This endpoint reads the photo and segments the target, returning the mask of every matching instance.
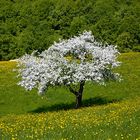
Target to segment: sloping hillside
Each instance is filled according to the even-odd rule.
[[[8,62],[4,61],[0,62],[0,139],[4,139],[9,140],[13,139],[20,140],[40,139],[67,140],[71,139],[76,140],[109,140],[107,139],[115,140],[119,140],[123,139],[128,140],[140,140],[140,128],[139,124],[140,120],[140,85],[139,87],[140,79],[140,53],[126,53],[121,55],[119,59],[122,63],[121,67],[115,70],[122,74],[123,79],[122,83],[110,82],[105,86],[93,85],[87,83],[84,91],[83,107],[77,110],[73,109],[74,105],[74,98],[72,94],[66,89],[62,87],[56,88],[50,88],[45,96],[41,96],[41,97],[36,94],[37,91],[27,92],[22,88],[16,85],[17,81],[16,74],[12,69],[16,67],[16,62]]]

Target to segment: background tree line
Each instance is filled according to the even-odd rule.
[[[26,53],[30,53],[34,50],[39,50],[40,52],[48,48],[54,41],[58,41],[60,37],[61,38],[69,38],[82,32],[85,30],[91,30],[97,39],[105,43],[106,42],[110,44],[116,44],[121,52],[131,51],[140,51],[140,0],[1,0],[0,3],[0,60],[5,60],[14,59],[19,57]]]

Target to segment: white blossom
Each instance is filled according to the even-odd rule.
[[[56,43],[56,42],[47,50],[43,51],[40,55],[36,56],[33,55],[35,54],[27,55],[27,54],[23,56],[23,57],[19,59],[19,75],[21,76],[21,80],[18,84],[24,87],[28,90],[30,90],[34,88],[38,88],[39,94],[42,94],[49,86],[62,85],[68,85],[81,82],[82,81],[92,81],[97,82],[101,84],[103,84],[105,80],[111,78],[116,79],[120,79],[119,74],[115,73],[112,72],[112,68],[116,67],[120,65],[120,62],[117,61],[117,57],[119,53],[115,46],[111,45],[104,45],[101,43],[97,42],[91,32],[89,32],[85,31],[84,33],[74,37],[67,40],[60,40],[60,42]]]

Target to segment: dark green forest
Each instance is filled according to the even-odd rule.
[[[140,0],[0,0],[0,60],[6,60],[18,58],[26,53],[30,53],[34,50],[38,50],[40,52],[48,48],[54,41],[58,41],[60,37],[64,39],[69,38],[82,32],[85,30],[91,30],[93,33],[96,39],[104,43],[113,44],[118,46],[118,48],[121,52],[134,51],[140,51]]]

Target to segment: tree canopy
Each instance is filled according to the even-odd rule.
[[[140,43],[140,0],[77,0],[1,0],[0,3],[0,60],[5,60],[14,59],[19,57],[26,53],[30,53],[34,50],[44,51],[46,49],[56,41],[60,38],[67,39],[73,36],[73,35],[77,35],[85,30],[91,30],[96,38],[103,42],[106,42],[110,44],[118,45],[121,52],[123,52],[131,50],[140,51],[139,45]]]
[[[91,32],[84,31],[84,33],[74,37],[67,40],[62,40],[58,43],[55,43],[48,49],[39,54],[35,51],[32,55],[26,55],[19,59],[19,67],[20,65],[19,73],[21,77],[20,85],[24,87],[28,90],[30,90],[34,88],[38,88],[39,94],[42,94],[48,87],[53,86],[57,86],[62,85],[68,87],[71,92],[76,96],[77,102],[76,108],[80,106],[85,82],[90,81],[96,82],[102,84],[107,80],[111,79],[115,80],[120,78],[118,73],[115,73],[111,70],[115,67],[119,66],[120,64],[116,59],[119,53],[115,46],[106,44],[105,46],[101,43],[97,42]],[[79,88],[73,89],[73,85]],[[35,52],[36,53],[37,56],[35,56]]]

